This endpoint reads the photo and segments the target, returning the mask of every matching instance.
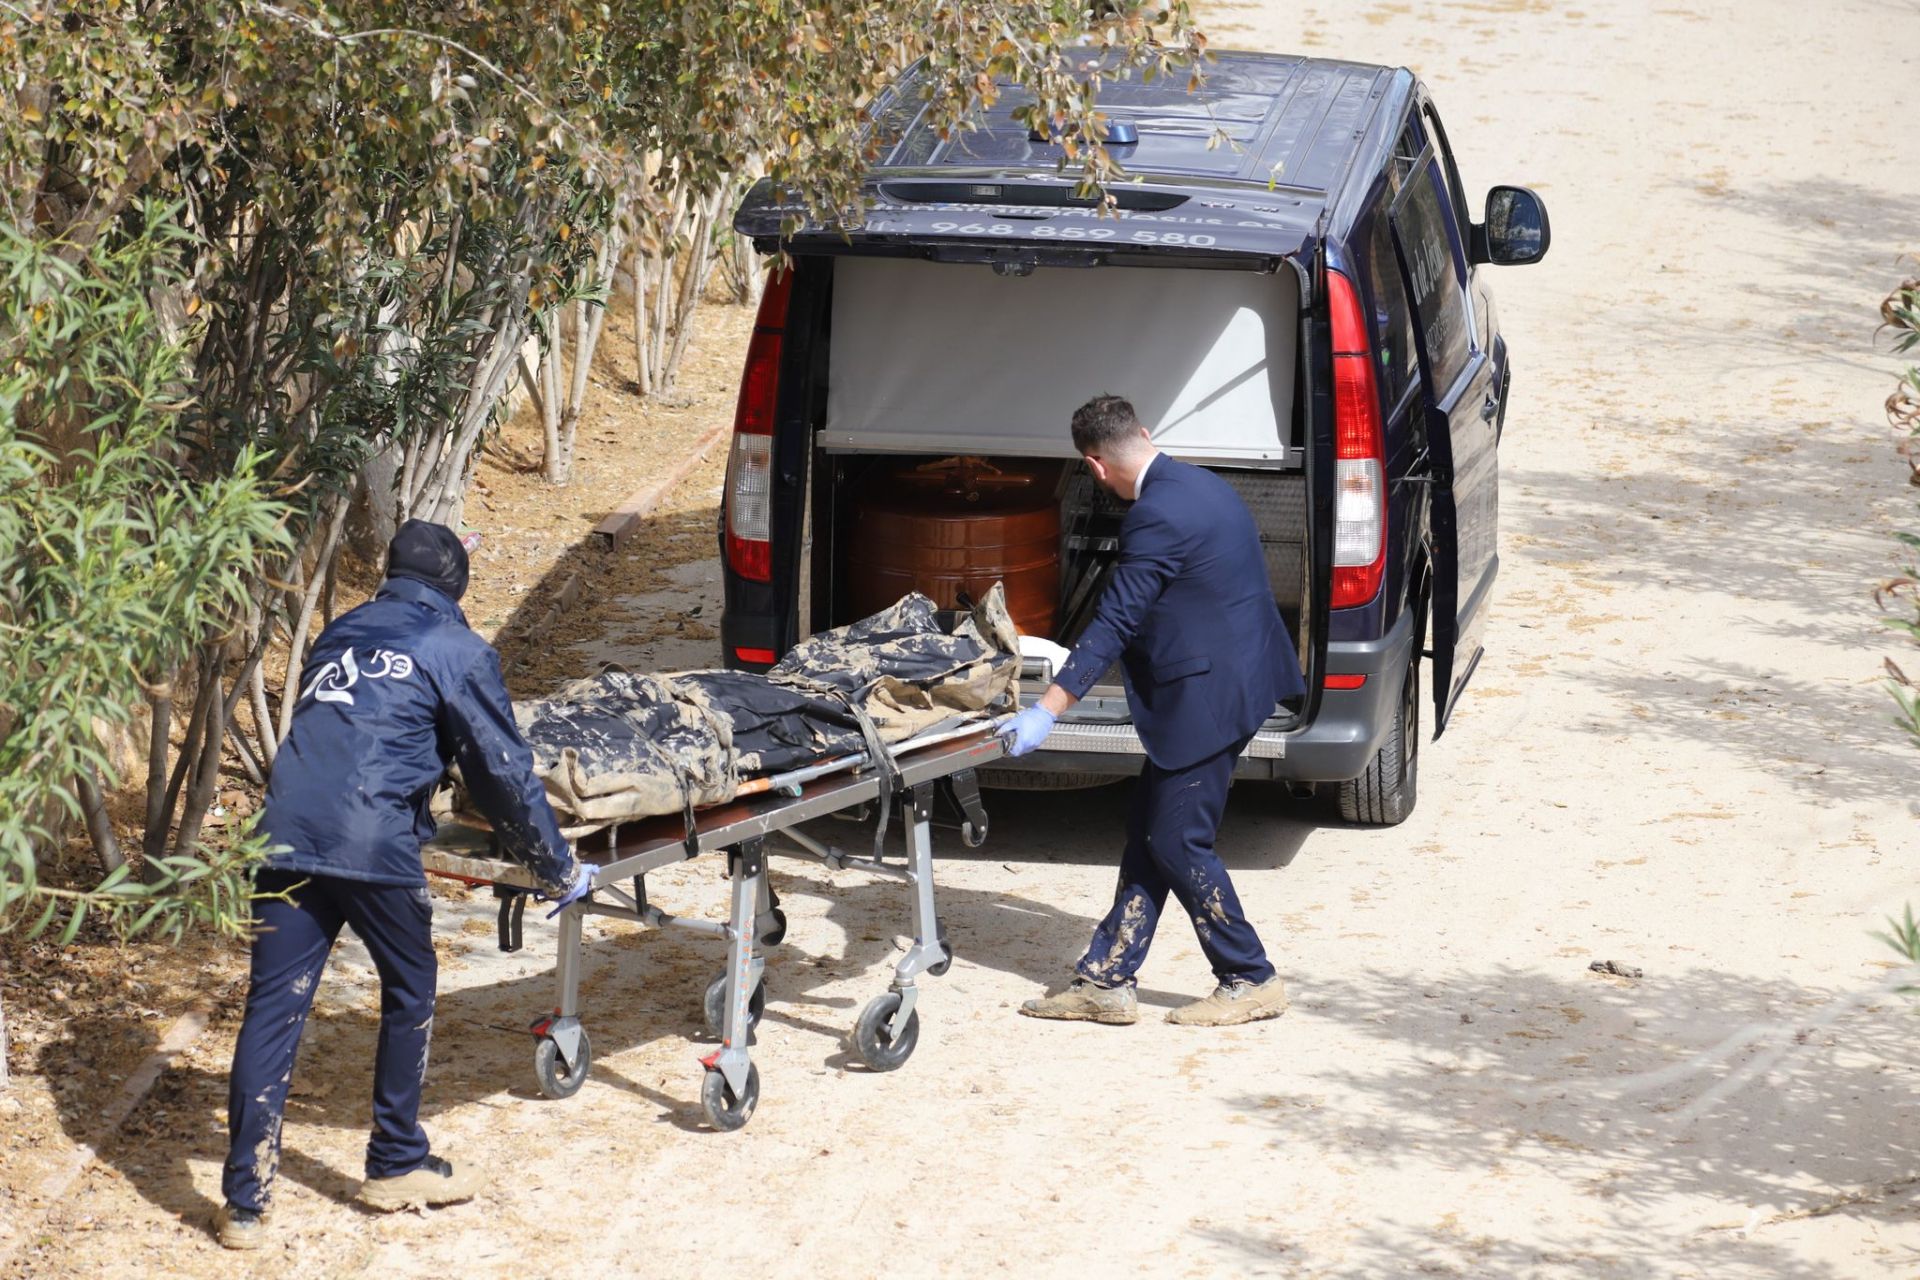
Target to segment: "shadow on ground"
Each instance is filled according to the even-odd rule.
[[[857,977],[877,996],[887,988],[900,937],[911,932],[909,891],[903,884],[854,874],[840,877],[784,857],[772,865],[776,892],[825,898],[827,920],[846,940],[827,954],[809,949],[823,940],[817,928],[768,953],[769,1021],[817,1037],[823,1061],[844,1066],[843,1044],[855,1012],[843,997],[814,997],[822,985]],[[619,933],[588,942],[583,960],[582,1015],[600,1061],[670,1036],[710,1040],[701,1022],[703,988],[723,962],[718,951],[695,940],[648,933]],[[443,982],[436,1008],[434,1063],[423,1100],[422,1122],[461,1108],[489,1103],[504,1087],[517,1096],[534,1097],[533,1040],[519,1029],[553,1005],[555,978],[545,966],[528,976],[463,988]],[[141,1196],[186,1224],[202,1225],[217,1205],[194,1190],[188,1162],[225,1159],[226,1073],[178,1065],[164,1074],[141,1111],[101,1149],[99,1158],[126,1176]],[[357,1009],[324,1001],[307,1025],[287,1111],[287,1121],[367,1133],[379,1011],[372,999]],[[1013,894],[943,887],[938,901],[956,948],[967,962],[1018,973],[1038,987],[1058,974],[1058,939],[1088,937],[1095,920]],[[683,1097],[671,1097],[597,1064],[594,1079],[639,1095],[657,1111],[639,1118],[699,1129],[698,1070],[687,1071]],[[351,1202],[358,1180],[287,1145],[279,1176],[342,1204]],[[111,1016],[75,1019],[66,1039],[44,1048],[38,1069],[55,1078],[83,1047],[119,1029]],[[78,1144],[96,1139],[97,1111],[74,1094],[63,1095],[61,1123]],[[991,935],[998,945],[974,952],[968,940]],[[474,892],[484,911],[492,900]]]
[[[823,899],[828,929],[798,930],[769,954],[767,1020],[783,1034],[811,1035],[828,1067],[850,1065],[844,1046],[859,1000],[821,993],[822,987],[850,979],[884,992],[912,921],[907,887],[856,873],[836,875],[809,861],[777,856],[771,868],[777,893]],[[718,951],[694,939],[651,933],[623,933],[589,941],[583,963],[583,1019],[596,1046],[595,1081],[634,1094],[644,1105],[640,1119],[702,1130],[695,1072],[689,1071],[681,1097],[624,1076],[606,1060],[666,1037],[707,1038],[699,1013],[705,984],[723,963]],[[553,1004],[554,975],[544,965],[531,975],[468,987],[442,985],[423,1120],[489,1101],[505,1087],[516,1096],[533,1097],[532,1040],[518,1029]],[[217,1206],[195,1190],[188,1162],[224,1159],[225,1073],[177,1066],[163,1075],[144,1108],[99,1153],[145,1198],[184,1223],[200,1225]],[[1061,980],[1105,905],[1104,889],[1074,911],[1024,896],[1013,874],[1004,890],[940,886],[937,898],[942,921],[963,962],[1015,974],[1039,991]],[[993,831],[982,850],[965,850],[952,830],[935,833],[940,861],[1116,863],[1128,784],[1063,794],[988,792]],[[372,1125],[368,1097],[379,1017],[369,987],[367,1004],[354,1008],[323,1000],[307,1025],[287,1120],[365,1133]],[[1236,871],[1286,867],[1314,828],[1277,787],[1236,786],[1222,833],[1222,850]],[[288,1145],[280,1176],[336,1202],[351,1203],[358,1179]],[[109,1017],[72,1023],[68,1038],[45,1048],[39,1068],[55,1078],[83,1047],[118,1029]],[[76,1142],[92,1141],[97,1115],[74,1094],[60,1119]],[[818,823],[817,834],[853,849],[871,840],[870,825]],[[715,880],[694,903],[662,902],[670,910],[704,906],[721,891],[719,861],[711,858]],[[1084,840],[1088,825],[1111,825],[1111,851]],[[462,918],[488,912],[492,901],[477,889]],[[1179,996],[1143,990],[1145,1003],[1171,1005]],[[889,843],[891,857],[902,852],[897,826]],[[1186,927],[1175,912],[1164,927]]]
[[[1899,739],[1874,684],[1880,670],[1879,629],[1869,591],[1894,543],[1862,519],[1861,482],[1884,474],[1867,466],[1869,446],[1846,436],[1763,415],[1739,434],[1683,435],[1646,420],[1622,424],[1623,434],[1656,440],[1657,465],[1608,474],[1535,469],[1515,471],[1507,515],[1515,555],[1554,571],[1554,590],[1507,597],[1507,612],[1551,611],[1604,656],[1581,666],[1581,680],[1615,695],[1621,710],[1581,727],[1607,736],[1662,737],[1731,750],[1790,786],[1827,799],[1899,800],[1911,793],[1910,771],[1896,750]],[[1737,625],[1742,636],[1842,646],[1856,658],[1826,679],[1796,669],[1797,652],[1789,648],[1769,667],[1764,646],[1736,650],[1726,634],[1698,634],[1675,622],[1669,648],[1652,662],[1606,662],[1604,646],[1630,607],[1613,598],[1619,586],[1659,590],[1678,603],[1694,597],[1733,596],[1751,609]],[[1887,501],[1898,498],[1898,476],[1885,471]],[[1807,528],[1834,531],[1810,540]]]
[[[1343,1257],[1313,1274],[1355,1278],[1390,1274],[1571,1276],[1746,1275],[1832,1280],[1859,1273],[1797,1259],[1780,1236],[1784,1222],[1836,1213],[1920,1228],[1919,1062],[1908,1005],[1891,994],[1847,1007],[1837,990],[1708,970],[1636,982],[1501,969],[1465,978],[1378,972],[1319,978],[1298,993],[1296,1016],[1333,1023],[1380,1046],[1358,1067],[1291,1079],[1289,1090],[1244,1095],[1238,1104],[1253,1121],[1272,1127],[1274,1144],[1379,1168],[1437,1167],[1474,1182],[1542,1175],[1581,1187],[1590,1210],[1577,1218],[1530,1223],[1524,1238],[1502,1239],[1467,1233],[1452,1218],[1421,1222],[1386,1205],[1347,1239]],[[1248,1260],[1285,1256],[1285,1240],[1209,1228],[1204,1237]],[[1715,1104],[1708,1091],[1776,1055],[1771,1067]],[[1754,1039],[1717,1057],[1711,1052],[1743,1033]]]

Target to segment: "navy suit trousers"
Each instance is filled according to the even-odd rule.
[[[1200,945],[1219,980],[1264,982],[1276,974],[1258,937],[1245,916],[1231,880],[1213,845],[1243,741],[1182,769],[1162,769],[1148,760],[1134,786],[1129,808],[1127,836],[1114,903],[1076,969],[1080,976],[1106,988],[1132,983],[1146,956],[1169,891],[1193,921]]]
[[[263,869],[256,880],[259,893],[289,893],[289,900],[256,901],[249,990],[230,1078],[229,1114],[230,1148],[221,1183],[227,1202],[253,1211],[265,1208],[279,1161],[282,1120],[299,1042],[329,953],[344,923],[365,943],[381,980],[381,1020],[375,1064],[372,1135],[367,1150],[367,1177],[396,1177],[420,1166],[429,1154],[429,1142],[417,1120],[430,1043],[437,982],[437,963],[431,940],[432,909],[425,887],[389,885]]]

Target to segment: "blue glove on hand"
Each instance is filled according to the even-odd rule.
[[[1058,719],[1052,712],[1036,703],[1020,711],[996,731],[1003,740],[1007,756],[1020,757],[1030,753],[1044,742]]]
[[[591,892],[597,877],[598,865],[578,861],[574,880],[564,893],[552,899],[555,904],[554,909],[547,914],[547,919],[553,919],[568,906],[584,898]]]

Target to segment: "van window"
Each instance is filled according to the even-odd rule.
[[[1469,317],[1466,308],[1463,278],[1448,228],[1448,216],[1436,163],[1430,160],[1408,184],[1394,210],[1392,220],[1406,264],[1407,282],[1424,342],[1427,359],[1432,363],[1433,395],[1443,396],[1466,367],[1471,354]]]
[[[1418,364],[1413,315],[1393,248],[1389,218],[1383,210],[1376,216],[1368,244],[1368,267],[1374,298],[1375,344],[1383,402],[1388,409],[1397,406],[1411,384],[1416,380]]]
[[[1409,119],[1398,136],[1388,168],[1388,189],[1390,196],[1396,196],[1417,164],[1424,147],[1424,142],[1414,121]]]

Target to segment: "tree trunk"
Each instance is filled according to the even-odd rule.
[[[545,408],[541,388],[541,378],[543,367],[530,366],[524,348],[517,357],[516,366],[518,370],[519,384],[524,390],[537,415],[545,422]]]
[[[283,687],[276,741],[283,741],[290,730],[293,711],[298,697],[303,653],[320,592],[323,588],[327,571],[337,550],[348,507],[346,501],[337,501],[328,523],[324,542],[300,603],[299,611],[288,641],[287,677]]]
[[[736,290],[736,304],[757,307],[765,284],[765,273],[761,270],[758,255],[750,239],[736,234],[732,244],[732,259],[738,286]]]
[[[591,368],[607,312],[605,302],[595,305],[579,299],[573,306],[571,373],[556,435],[549,435],[549,449],[558,448],[558,467],[550,457],[547,470],[548,479],[559,486],[569,483],[576,450],[578,426],[583,415],[590,383]],[[593,283],[596,292],[604,299],[610,294],[621,248],[619,221],[623,214],[622,204],[616,202],[612,221],[597,250]],[[557,357],[565,344],[557,341],[553,363],[556,375],[562,367]]]
[[[493,325],[477,351],[472,379],[458,419],[446,426],[447,443],[430,467],[423,467],[413,499],[414,515],[450,525],[457,525],[464,500],[465,485],[471,479],[475,450],[513,371],[528,331],[510,314]],[[513,285],[516,290],[526,287],[522,279]]]
[[[402,446],[394,445],[373,456],[362,468],[352,501],[346,531],[347,543],[362,560],[380,564],[399,524],[407,517],[403,507],[403,471],[408,460]]]
[[[671,215],[660,236],[660,251],[653,270],[654,303],[648,326],[650,379],[649,395],[659,394],[671,389],[672,377],[666,361],[674,288],[674,266],[677,256],[673,245],[686,214],[686,199],[683,192],[676,191],[671,204]]]
[[[274,722],[266,696],[264,664],[255,664],[248,681],[252,712],[255,723],[255,737],[264,756],[265,769],[269,771],[277,754],[278,740],[274,730]],[[270,629],[272,625],[271,615],[262,620],[264,626]]]
[[[205,728],[206,717],[218,693],[217,670],[210,672],[203,662],[198,665],[196,695],[183,738],[181,755],[169,772],[165,765],[165,738],[159,737],[156,744],[161,772],[167,774],[166,783],[159,790],[158,804],[150,784],[147,827],[144,833],[143,848],[147,860],[151,862],[165,855],[168,832],[190,761],[197,753]],[[156,726],[162,718],[156,714]]]
[[[256,785],[264,786],[266,781],[265,770],[255,756],[254,750],[237,719],[228,719],[226,726],[227,733],[232,741],[243,769],[250,781]]]
[[[152,720],[149,749],[143,851],[148,858],[157,856],[164,845],[156,846],[153,833],[158,829],[163,833],[166,815],[163,807],[167,788],[167,770],[172,703],[171,688],[180,675],[177,671],[167,680],[165,694],[151,698]]]
[[[89,835],[103,875],[110,875],[125,865],[125,859],[92,770],[88,768],[79,774],[75,781]]]
[[[209,701],[208,714],[174,845],[175,855],[189,855],[193,852],[206,816],[217,791],[222,749],[226,737],[224,700],[221,696],[220,664],[216,653],[209,663],[207,678],[215,693]]]
[[[712,242],[717,210],[725,192],[717,192],[712,198],[711,205],[699,211],[689,243],[678,302],[672,346],[666,362],[670,382],[675,380],[691,335],[693,317],[698,307],[712,264]]]
[[[550,485],[563,486],[568,482],[570,459],[564,455],[562,445],[562,418],[564,411],[562,383],[565,337],[561,315],[556,311],[542,321],[541,388],[540,397],[544,444],[544,477]]]
[[[651,394],[652,388],[647,303],[647,288],[653,274],[649,257],[643,249],[636,248],[631,269],[634,285],[633,337],[636,361],[636,388],[642,396]]]

